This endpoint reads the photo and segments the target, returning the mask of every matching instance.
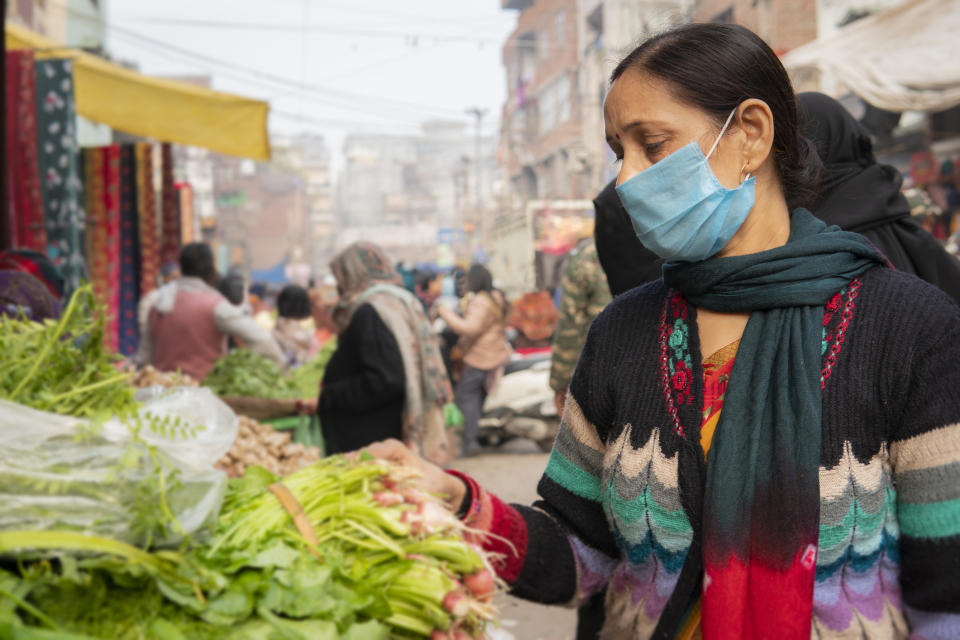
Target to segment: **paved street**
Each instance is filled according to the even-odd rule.
[[[514,441],[503,446],[497,452],[457,461],[454,466],[472,475],[481,484],[506,501],[530,504],[536,497],[536,485],[547,463],[548,455],[539,452],[534,442]],[[575,637],[576,611],[560,607],[545,607],[509,596],[503,595],[496,598],[501,614],[501,626],[490,633],[489,640],[571,640]]]

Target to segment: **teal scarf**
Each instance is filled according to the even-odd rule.
[[[705,573],[702,618],[704,638],[809,638],[819,518],[819,468],[821,416],[821,347],[824,306],[829,299],[856,277],[885,260],[864,237],[826,225],[801,208],[791,214],[791,231],[787,245],[757,254],[707,260],[699,263],[668,263],[664,268],[665,283],[681,292],[692,305],[719,312],[749,312],[751,316],[741,339],[709,457],[704,504],[703,541]]]

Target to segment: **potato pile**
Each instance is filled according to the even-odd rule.
[[[169,373],[159,371],[151,365],[148,365],[138,370],[131,366],[125,370],[131,373],[130,384],[137,388],[160,386],[168,388],[180,386],[189,387],[195,387],[199,386],[199,382],[194,379],[189,375],[175,372]]]
[[[292,442],[292,434],[288,432],[281,432],[245,416],[238,416],[238,435],[230,450],[215,466],[224,471],[231,477],[241,477],[248,466],[259,465],[265,468],[273,474],[286,476],[321,459],[320,449]]]

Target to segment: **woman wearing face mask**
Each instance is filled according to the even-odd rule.
[[[960,309],[934,286],[890,269],[863,237],[824,225],[805,210],[808,148],[798,132],[796,100],[778,57],[756,36],[738,25],[687,25],[643,43],[616,67],[604,109],[607,139],[622,163],[617,191],[643,243],[666,260],[662,279],[618,296],[594,322],[570,388],[560,432],[540,487],[537,508],[505,505],[466,476],[442,472],[406,454],[394,443],[376,444],[372,453],[421,465],[426,487],[446,493],[471,527],[492,533],[482,544],[504,556],[497,569],[516,595],[548,603],[577,603],[607,584],[605,638],[744,638],[960,638],[960,366]]]

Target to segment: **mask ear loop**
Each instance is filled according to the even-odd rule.
[[[721,130],[713,145],[705,156],[705,160],[708,160],[718,145],[722,137],[729,126],[733,118],[736,113],[736,107],[731,112]]]

